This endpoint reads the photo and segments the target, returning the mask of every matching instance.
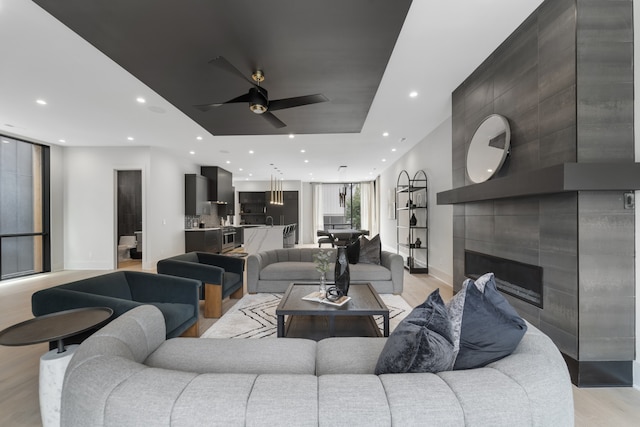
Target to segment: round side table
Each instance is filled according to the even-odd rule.
[[[0,332],[0,345],[13,346],[27,345],[53,341],[57,341],[57,348],[42,355],[40,359],[39,384],[40,412],[44,427],[55,426],[60,426],[60,413],[61,393],[65,372],[69,362],[78,345],[72,345],[65,348],[63,341],[66,338],[85,331],[99,325],[109,319],[113,313],[112,309],[105,307],[89,307],[62,311],[36,317],[9,327]]]

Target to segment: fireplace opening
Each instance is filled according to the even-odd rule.
[[[497,257],[472,251],[465,250],[465,276],[474,280],[486,273],[492,272],[495,276],[496,285],[499,290],[514,297],[541,308],[543,307],[542,299],[543,287],[542,277],[543,271],[542,267]]]

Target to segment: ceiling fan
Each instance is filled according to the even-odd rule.
[[[252,81],[247,78],[236,68],[222,56],[218,56],[209,62],[209,63],[243,79],[250,83],[252,86],[247,93],[222,103],[214,103],[194,106],[204,112],[227,104],[247,102],[251,111],[260,115],[276,128],[281,128],[287,125],[270,112],[301,106],[329,101],[324,95],[320,94],[309,95],[275,100],[269,100],[268,95],[268,91],[263,87],[259,85],[265,78],[263,71],[258,69],[251,75]]]

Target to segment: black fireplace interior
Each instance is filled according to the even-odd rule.
[[[542,267],[506,259],[471,251],[465,250],[465,276],[474,280],[486,273],[493,272],[495,276],[496,285],[499,290],[514,297],[541,308],[543,307],[543,301],[542,297],[543,289],[543,271]]]

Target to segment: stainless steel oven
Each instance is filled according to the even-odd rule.
[[[235,240],[236,232],[234,227],[222,227],[222,252],[226,252],[234,249],[235,245]]]

